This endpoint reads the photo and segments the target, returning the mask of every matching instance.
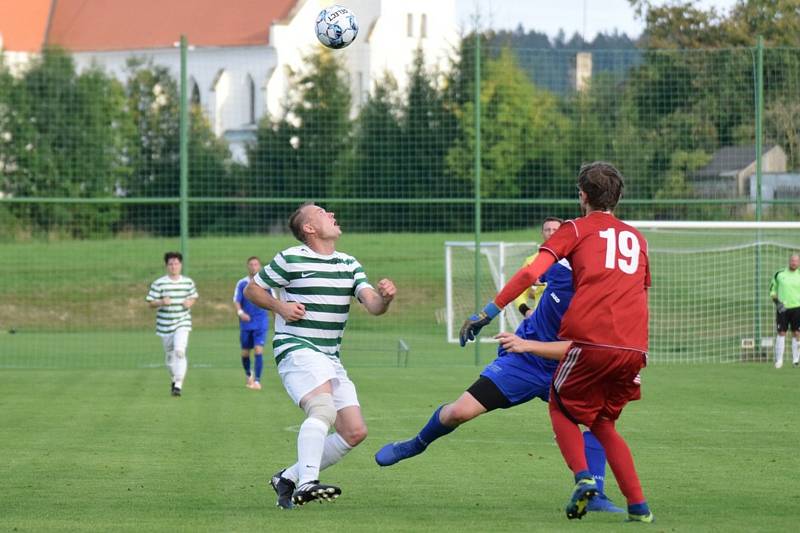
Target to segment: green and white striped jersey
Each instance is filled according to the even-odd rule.
[[[193,280],[185,276],[181,276],[176,280],[171,279],[167,274],[152,283],[145,301],[149,302],[167,297],[171,298],[171,304],[167,306],[162,306],[157,309],[156,318],[156,334],[162,336],[170,335],[180,328],[192,329],[191,310],[184,308],[182,304],[185,300],[198,298],[198,294]]]
[[[360,291],[371,286],[361,265],[353,256],[338,252],[328,255],[318,254],[304,244],[287,249],[280,253],[254,277],[254,283],[265,289],[276,289],[281,301],[302,303],[305,307],[305,316],[300,320],[287,323],[280,315],[276,314],[273,346],[276,363],[294,351],[301,349],[309,349],[329,357],[338,358],[343,334],[349,314],[351,299],[357,296]]]

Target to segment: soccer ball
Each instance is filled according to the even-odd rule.
[[[338,49],[346,47],[354,41],[358,32],[358,25],[355,15],[345,7],[340,5],[332,5],[322,10],[317,17],[315,24],[315,29],[317,37],[322,44],[329,48]]]

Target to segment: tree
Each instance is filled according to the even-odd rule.
[[[302,61],[308,68],[289,73],[289,86],[283,116],[276,120],[267,117],[260,122],[256,134],[256,142],[247,150],[249,165],[246,172],[251,194],[313,200],[328,196],[335,188],[333,183],[340,183],[352,166],[352,124],[350,119],[351,97],[343,63],[330,49],[322,48]],[[296,206],[295,202],[273,209],[267,214],[266,224],[281,224]]]
[[[487,60],[481,94],[481,160],[482,166],[481,195],[486,198],[542,197],[563,190],[559,184],[566,176],[562,155],[568,124],[566,117],[559,111],[556,98],[551,94],[534,86],[517,64],[511,50],[503,49],[497,58]],[[476,138],[473,102],[469,101],[456,111],[463,135],[458,139],[447,155],[448,168],[461,182],[463,187],[469,189],[474,181],[473,163]],[[496,217],[508,216],[498,211]],[[491,227],[493,221],[487,220],[487,227]]]
[[[697,7],[693,0],[658,5],[648,0],[629,0],[637,15],[645,20],[646,25],[642,40],[645,47],[651,49],[676,49],[709,48],[718,47],[721,43],[730,41],[728,29],[722,22],[722,17],[714,7],[707,10]]]
[[[14,173],[16,168],[15,151],[12,144],[14,140],[12,130],[15,126],[15,120],[16,104],[15,99],[18,93],[13,77],[5,65],[4,56],[0,50],[0,194],[4,195],[9,194],[12,187],[9,177]],[[10,206],[0,203],[0,238],[11,238],[22,229],[23,224],[14,213]]]
[[[790,166],[796,163],[797,112],[792,104],[800,70],[800,54],[795,49],[778,47],[794,46],[800,33],[800,15],[797,11],[797,2],[792,0],[740,0],[727,12],[701,8],[696,1],[675,2],[665,5],[646,0],[631,0],[631,4],[647,23],[643,43],[648,48],[642,66],[634,70],[625,90],[625,97],[634,99],[640,151],[648,154],[647,168],[641,170],[651,177],[649,188],[636,187],[646,197],[656,192],[660,198],[681,188],[676,186],[675,162],[680,154],[712,153],[720,147],[755,144],[755,76],[753,47],[759,35],[763,36],[766,46],[763,63],[765,112],[764,117],[765,142],[777,142],[789,153]]]
[[[800,103],[793,97],[778,98],[771,102],[765,111],[765,135],[769,141],[777,143],[785,149],[787,156],[787,167],[795,169],[800,167]]]
[[[178,93],[178,84],[166,67],[134,59],[128,62],[127,107],[135,128],[136,149],[130,153],[133,172],[123,188],[126,196],[150,198],[159,197],[177,197],[180,193],[180,104]],[[192,106],[189,114],[188,165],[189,196],[231,196],[234,190],[229,161],[230,155],[225,143],[214,135],[200,107]],[[170,217],[164,217],[164,207],[157,205],[132,205],[127,210],[127,223],[134,228],[152,233],[175,235],[179,229],[178,207],[173,207]],[[192,233],[204,233],[228,219],[225,210],[209,206],[193,206],[190,218]]]
[[[352,128],[349,116],[351,100],[348,83],[344,76],[345,68],[329,49],[323,48],[305,59],[306,71],[290,71],[288,92],[283,116],[277,120],[266,118],[259,124],[256,142],[248,151],[250,171],[254,184],[268,194],[279,193],[284,196],[314,198],[327,196],[329,184],[349,162]]]
[[[351,198],[368,195],[373,198],[391,198],[405,195],[402,187],[399,183],[403,167],[403,158],[400,147],[402,134],[401,117],[403,110],[403,103],[394,78],[387,73],[378,81],[362,107],[355,124],[354,133],[354,151],[351,171],[340,176],[334,185],[333,194],[338,197]],[[343,204],[336,207],[343,219],[348,220],[348,224],[363,231],[386,230],[385,221],[365,216],[362,207],[352,204]]]
[[[800,33],[800,12],[799,14],[797,0],[738,0],[723,23],[730,42],[735,45],[744,46],[752,46],[758,36],[763,36],[766,46],[783,47],[796,47]]]
[[[350,120],[351,98],[349,86],[344,74],[346,70],[340,58],[327,48],[321,48],[319,52],[307,58],[308,70],[304,72],[293,72],[291,77],[292,89],[287,117],[290,122],[298,124],[293,130],[292,144],[296,155],[295,179],[289,192],[292,196],[323,197],[328,196],[328,187],[332,180],[341,175],[349,162],[351,146],[352,125]]]
[[[405,106],[401,119],[402,136],[398,140],[400,151],[401,187],[402,197],[419,198],[450,198],[456,196],[464,196],[465,190],[460,186],[460,181],[453,178],[447,171],[446,158],[455,140],[458,129],[455,115],[446,100],[446,96],[437,83],[437,73],[426,70],[423,52],[420,47],[415,54],[410,72]],[[407,216],[409,225],[426,228],[434,213],[440,229],[446,229],[455,225],[458,215],[455,209],[442,211],[441,206],[431,204],[425,205],[417,204],[409,206]]]
[[[698,7],[696,0],[689,0],[661,5],[649,0],[629,0],[638,17],[643,18],[646,23],[644,42],[648,48],[659,49],[669,48],[674,49],[719,48],[754,45],[758,36],[763,36],[768,46],[795,46],[800,32],[800,15],[797,10],[797,0],[740,0],[725,14],[712,7],[705,9]]]
[[[131,173],[129,158],[131,125],[126,112],[124,93],[120,83],[94,67],[78,75],[70,56],[62,50],[49,47],[35,60],[18,80],[10,79],[7,73],[2,75],[4,116],[1,120],[3,140],[0,147],[5,192],[20,197],[57,197],[80,198],[113,197]],[[16,206],[17,215],[29,220],[39,230],[83,237],[111,232],[122,216],[119,206],[111,204],[32,204]]]

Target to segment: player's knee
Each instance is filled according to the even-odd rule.
[[[347,428],[344,432],[340,432],[340,434],[350,447],[355,447],[366,439],[368,433],[367,426],[363,422],[353,427]]]
[[[476,414],[473,410],[466,407],[457,402],[446,405],[442,410],[440,416],[440,421],[445,425],[449,427],[455,427],[475,418]]]
[[[173,353],[175,358],[178,359],[184,359],[185,357],[185,351],[181,350],[175,350]]]
[[[303,408],[307,416],[318,419],[324,423],[329,427],[335,423],[337,413],[334,404],[332,395],[328,393],[321,393],[310,398],[304,402]]]

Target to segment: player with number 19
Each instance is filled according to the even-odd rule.
[[[549,402],[551,419],[557,442],[568,466],[574,472],[576,484],[565,510],[569,519],[585,516],[588,502],[599,492],[586,464],[583,439],[578,423],[587,426],[600,442],[628,504],[628,521],[653,522],[653,516],[644,497],[630,450],[615,428],[615,423],[627,402],[640,399],[640,370],[646,366],[648,343],[648,313],[647,290],[651,284],[646,240],[636,229],[615,217],[613,211],[622,195],[623,177],[613,165],[602,161],[582,166],[578,176],[579,201],[585,216],[565,222],[540,248],[541,252],[533,263],[517,272],[482,312],[467,319],[461,329],[460,340],[463,347],[505,306],[526,289],[556,261],[567,259],[572,266],[575,294],[561,324],[558,338],[573,342],[555,372]]]
[[[523,321],[514,334],[502,333],[496,337],[500,342],[496,358],[485,367],[476,381],[454,401],[438,407],[418,434],[407,440],[387,443],[375,455],[375,460],[381,467],[387,467],[422,453],[435,441],[449,434],[461,425],[489,412],[516,407],[538,398],[548,404],[552,379],[561,357],[549,357],[533,349],[517,349],[532,342],[547,343],[558,341],[558,333],[562,317],[569,307],[574,293],[572,271],[568,262],[563,260],[552,265],[540,279],[545,285],[539,303]],[[589,511],[604,512],[623,512],[603,493],[606,468],[606,454],[597,439],[588,431],[584,433],[589,469],[597,484],[598,494],[589,504]],[[543,224],[542,235],[549,237],[560,227],[562,220],[549,216]]]

